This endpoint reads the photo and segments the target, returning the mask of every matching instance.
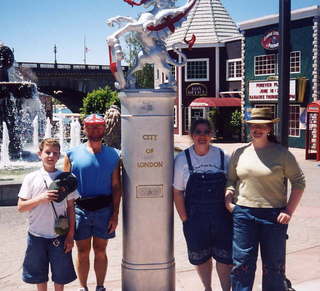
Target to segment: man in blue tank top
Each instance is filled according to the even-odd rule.
[[[94,268],[97,280],[97,284],[96,291],[105,291],[104,283],[107,267],[107,262],[106,249],[109,238],[115,237],[115,232],[118,222],[119,205],[121,198],[120,163],[120,152],[116,149],[103,145],[102,142],[106,127],[104,117],[93,113],[84,119],[84,132],[88,139],[87,143],[78,146],[68,151],[64,163],[64,171],[70,171],[76,175],[78,180],[78,188],[81,198],[76,201],[76,231],[75,238],[78,251],[77,271],[81,287],[78,291],[87,291],[87,281],[89,270],[89,257],[91,246],[92,245],[94,252]]]

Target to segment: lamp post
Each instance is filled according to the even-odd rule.
[[[56,69],[57,67],[57,57],[56,59],[57,53],[57,47],[55,43],[54,48],[54,65]]]
[[[291,0],[279,0],[279,29],[280,35],[279,58],[279,92],[278,115],[280,118],[280,123],[278,128],[279,132],[280,142],[283,146],[288,147],[289,111],[289,93],[290,71],[290,29],[291,7]]]

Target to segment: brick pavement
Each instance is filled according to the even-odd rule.
[[[320,291],[320,204],[318,198],[320,193],[318,180],[320,176],[319,162],[304,160],[304,149],[291,149],[299,162],[307,178],[307,187],[299,208],[293,218],[289,228],[289,238],[287,246],[287,274],[297,291]],[[27,290],[35,290],[33,286],[21,282],[21,265],[25,248],[25,237],[26,227],[25,214],[18,214],[15,207],[0,207],[0,239],[1,243],[0,252],[0,291]],[[186,248],[179,219],[175,213],[175,248],[176,270],[176,291],[190,291],[201,290],[201,284],[195,271],[187,261]],[[110,241],[108,248],[109,266],[106,282],[109,291],[121,291],[121,260],[122,256],[121,223],[121,218],[116,238]],[[192,142],[185,137],[181,138],[175,137],[175,146],[183,149]],[[254,290],[260,290],[261,278],[260,263],[259,261]],[[240,144],[218,144],[229,153]],[[220,290],[217,277],[214,272],[213,279],[213,290]],[[94,290],[94,275],[91,269],[89,281],[90,290]],[[65,290],[77,290],[77,281],[66,286]],[[77,252],[74,248],[73,255]]]

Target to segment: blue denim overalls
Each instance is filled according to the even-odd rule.
[[[195,173],[191,161],[189,150],[187,149],[185,152],[190,173],[185,192],[185,203],[188,219],[184,222],[183,227],[185,237],[187,243],[189,260],[191,264],[198,265],[206,262],[209,258],[213,257],[217,262],[228,264],[232,264],[232,220],[231,215],[226,209],[224,203],[224,195],[226,179],[224,171],[224,153],[220,150],[221,163],[220,164],[220,172],[216,173]]]

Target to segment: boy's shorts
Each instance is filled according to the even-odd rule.
[[[113,207],[108,207],[104,208],[93,211],[88,211],[78,207],[77,206],[75,210],[76,218],[76,225],[75,240],[82,240],[87,239],[91,237],[96,237],[104,239],[109,239],[115,237],[115,232],[108,234],[108,227],[109,221],[113,213]]]
[[[53,239],[49,239],[35,236],[29,233],[28,232],[27,243],[27,248],[23,265],[23,271],[22,278],[24,282],[34,284],[40,284],[48,281],[49,263],[52,275],[52,281],[59,284],[67,284],[73,281],[77,278],[74,268],[71,252],[65,253],[64,250],[64,243],[65,237],[60,237]]]
[[[199,265],[204,263],[212,257],[219,263],[228,264],[232,264],[232,222],[230,214],[226,216],[223,215],[219,216],[204,215],[203,213],[189,217],[187,221],[183,223],[183,229],[188,249],[188,255],[190,263],[194,265]]]

